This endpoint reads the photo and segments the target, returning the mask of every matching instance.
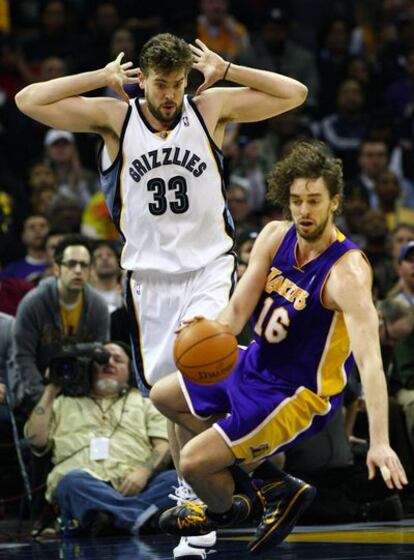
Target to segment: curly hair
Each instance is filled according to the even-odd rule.
[[[342,206],[344,184],[343,179],[342,164],[341,160],[333,157],[328,148],[324,143],[317,141],[304,141],[295,143],[289,155],[275,164],[268,177],[269,190],[268,195],[269,200],[283,207],[286,217],[290,218],[291,214],[289,208],[290,188],[295,179],[299,178],[314,179],[322,178],[325,182],[331,199],[336,195],[339,195],[339,204],[335,214],[339,213]]]
[[[141,50],[139,60],[140,68],[144,75],[148,76],[149,71],[152,69],[160,70],[167,73],[179,70],[184,69],[188,72],[192,68],[193,58],[191,50],[186,42],[182,39],[169,33],[162,33],[154,36],[145,43]]]

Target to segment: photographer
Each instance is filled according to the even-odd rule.
[[[55,254],[54,277],[48,278],[41,282],[38,287],[24,297],[18,308],[15,325],[15,337],[17,352],[16,359],[20,368],[25,391],[24,409],[30,412],[42,393],[45,373],[51,359],[59,350],[63,344],[81,342],[109,340],[109,316],[106,303],[87,283],[90,275],[91,253],[88,240],[82,236],[74,234],[67,236],[56,245]]]
[[[51,449],[54,467],[47,478],[46,500],[57,503],[64,523],[75,519],[87,535],[109,534],[118,528],[136,534],[145,523],[147,530],[152,517],[160,510],[175,505],[167,496],[176,478],[175,470],[164,470],[170,460],[165,419],[153,406],[149,399],[143,398],[137,389],[130,387],[130,358],[123,344],[112,342],[104,345],[109,354],[109,361],[104,364],[91,363],[91,388],[87,396],[75,397],[59,395],[63,388],[52,383],[47,385],[25,428],[35,454],[40,455]]]

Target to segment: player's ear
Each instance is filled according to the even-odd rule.
[[[339,195],[335,195],[331,200],[331,208],[334,213],[338,208],[339,206]]]
[[[145,76],[141,69],[139,68],[138,67],[137,72],[138,84],[141,89],[144,89],[145,83]]]

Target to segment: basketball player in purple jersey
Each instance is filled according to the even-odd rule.
[[[287,209],[290,221],[269,223],[263,230],[255,243],[248,267],[228,305],[219,317],[237,336],[251,315],[254,327],[254,340],[247,349],[241,350],[236,368],[227,379],[213,386],[195,385],[178,374],[169,376],[155,385],[151,393],[154,403],[165,415],[197,435],[182,448],[180,466],[185,477],[205,504],[186,504],[166,511],[159,522],[163,529],[174,534],[200,533],[238,522],[249,515],[250,501],[246,496],[234,496],[234,482],[229,469],[233,464],[250,464],[284,450],[321,429],[337,410],[354,358],[359,369],[365,394],[370,426],[370,447],[367,457],[368,477],[372,479],[378,466],[387,487],[401,489],[407,482],[404,469],[388,442],[388,409],[386,384],[381,359],[378,332],[378,319],[371,295],[372,273],[363,253],[335,227],[334,218],[341,205],[343,183],[341,162],[331,157],[324,145],[317,143],[300,143],[295,146],[290,155],[275,166],[269,178],[270,197]],[[251,552],[279,543],[289,534],[297,520],[313,499],[316,489],[280,471],[278,479],[262,487],[259,493],[264,509],[263,517],[249,546]],[[211,428],[207,419],[215,416],[219,418]]]

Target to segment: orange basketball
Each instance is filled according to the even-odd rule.
[[[223,380],[232,372],[237,360],[238,352],[237,339],[227,326],[214,320],[201,319],[184,328],[177,336],[174,346],[174,359],[177,366],[184,376],[194,383],[206,385],[213,384]]]

